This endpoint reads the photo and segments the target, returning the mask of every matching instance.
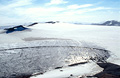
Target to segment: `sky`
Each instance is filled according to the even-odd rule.
[[[88,23],[94,23],[103,22],[109,20],[115,20],[120,21],[120,0],[0,0],[0,25],[2,25],[8,23],[17,23],[38,22],[55,21],[67,22]]]

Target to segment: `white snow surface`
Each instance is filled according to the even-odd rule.
[[[113,56],[113,57],[108,59],[108,61],[112,62],[113,63],[119,64],[120,66],[120,62],[118,62],[120,59],[120,52],[119,54],[120,50],[120,27],[116,26],[103,26],[87,25],[77,25],[65,23],[59,23],[57,24],[47,24],[39,25],[39,24],[32,27],[30,28],[36,29],[47,30],[51,32],[53,38],[57,38],[72,39],[78,41],[83,41],[95,44],[99,46],[103,47],[108,50],[110,50]],[[48,36],[50,36],[49,34]]]
[[[30,40],[28,38],[33,38],[33,41],[38,39],[35,38],[43,38],[41,39],[48,38],[53,38],[66,39],[70,39],[78,41],[83,41],[93,43],[105,48],[109,50],[114,54],[118,56],[120,56],[120,52],[119,54],[120,48],[119,49],[120,43],[120,27],[116,26],[103,26],[87,25],[77,25],[65,23],[48,24],[46,24],[42,23],[44,24],[39,24],[29,27],[27,27],[31,29],[27,30],[20,32],[22,31],[17,31],[9,34],[3,33],[4,34],[0,34],[0,42],[1,44],[10,43],[26,42],[27,41],[23,40],[27,38],[28,41]],[[1,29],[0,33],[3,31]]]
[[[49,71],[41,75],[37,75],[29,78],[65,78],[70,77],[71,78],[75,78],[83,76],[91,76],[102,71],[103,69],[98,66],[98,65],[93,62],[85,64],[72,67],[60,68],[62,69],[56,69],[52,71]]]
[[[26,47],[41,46],[79,46],[87,47],[94,48],[92,47],[99,48],[103,48],[110,51],[111,55],[111,57],[106,61],[120,65],[120,27],[116,26],[104,26],[86,25],[77,25],[65,23],[48,24],[44,24],[37,24],[33,26],[28,27],[26,27],[30,29],[22,31],[16,31],[8,34],[4,33],[7,31],[1,30],[0,31],[0,50],[14,48]],[[92,74],[89,72],[96,72],[93,74],[99,73],[97,72],[99,71],[94,69],[99,69],[100,71],[103,70],[94,63],[92,62],[84,65],[80,65],[73,67],[67,67],[60,70],[64,70],[64,72],[62,72],[58,69],[50,71],[47,72],[42,75],[41,75],[34,77],[30,77],[33,78],[58,78],[67,77],[71,74],[69,73],[75,73],[73,74],[77,76],[80,75]],[[20,52],[15,50],[15,51],[7,50],[9,51],[5,51],[5,53],[18,53]],[[74,41],[76,42],[71,42]],[[57,75],[55,74],[58,73]],[[67,39],[67,43],[66,41]],[[31,55],[30,57],[32,57]],[[49,56],[48,57],[49,59]],[[88,69],[90,70],[87,70]]]

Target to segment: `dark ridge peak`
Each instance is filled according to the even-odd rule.
[[[49,23],[53,24],[57,23],[53,21],[49,21],[44,23]]]
[[[27,26],[32,26],[38,24],[36,21],[35,23],[33,23]]]
[[[112,26],[120,26],[120,22],[115,20],[110,20],[105,22],[104,22],[100,24],[101,23],[91,24],[94,25],[99,25]]]
[[[109,21],[107,21],[103,23],[103,25],[114,26],[120,26],[120,22],[113,20]]]
[[[107,21],[104,23],[118,23],[118,21],[114,20],[109,20],[111,21]]]

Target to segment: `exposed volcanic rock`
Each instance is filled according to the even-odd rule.
[[[28,28],[26,28],[22,25],[18,25],[20,26],[11,27],[13,28],[7,28],[3,30],[7,30],[6,33],[11,33],[15,31],[22,31],[26,29]]]
[[[96,77],[101,78],[120,78],[120,66],[115,64],[109,63],[96,63],[101,67],[105,69],[101,72],[95,75]]]
[[[35,23],[33,23],[27,26],[32,26],[38,24],[36,21]]]
[[[49,23],[53,24],[57,23],[53,21],[49,21],[44,23]]]

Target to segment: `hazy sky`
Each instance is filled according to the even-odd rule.
[[[87,23],[94,22],[102,22],[108,20],[116,20],[120,21],[120,0],[0,0],[0,24],[10,23],[19,22],[32,22],[37,21],[35,22],[50,21],[50,20],[57,21],[74,22],[89,22]]]

